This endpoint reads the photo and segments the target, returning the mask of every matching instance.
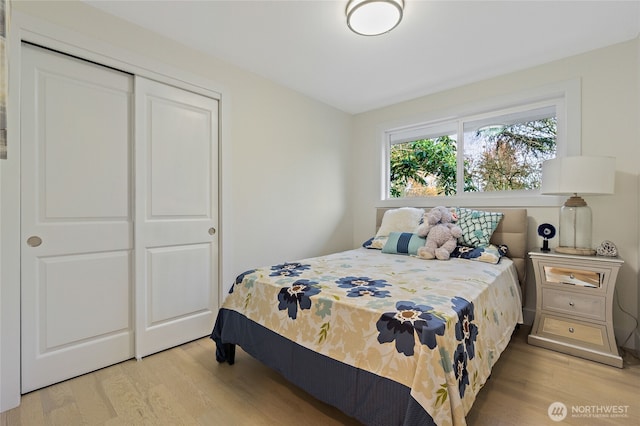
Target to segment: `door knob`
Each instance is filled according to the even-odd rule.
[[[40,237],[36,236],[32,236],[27,239],[27,244],[31,247],[37,247],[41,245],[42,244],[42,240]]]
[[[216,233],[216,229],[214,227],[210,227],[212,228],[209,228],[208,233],[213,236]]]

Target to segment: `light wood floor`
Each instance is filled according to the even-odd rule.
[[[213,342],[206,338],[145,358],[140,362],[132,360],[25,395],[20,407],[0,414],[0,426],[77,425],[229,425],[358,425],[356,421],[309,396],[240,350],[238,350],[235,366],[219,365],[215,360]],[[516,334],[494,368],[492,377],[481,391],[467,419],[468,425],[543,425],[548,424],[571,425],[640,425],[640,362],[631,356],[625,356],[625,369],[618,369],[532,346],[526,343],[527,328],[523,327]],[[580,418],[569,416],[561,423],[552,422],[547,415],[548,406],[555,401],[564,403],[568,408],[592,406],[628,406],[626,418]]]

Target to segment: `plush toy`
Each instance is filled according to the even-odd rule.
[[[449,209],[443,206],[439,206],[433,208],[424,214],[423,222],[418,228],[416,232],[421,237],[426,236],[426,241],[424,246],[419,248],[417,253],[418,257],[425,259],[431,259],[448,260],[456,247],[457,243],[457,238],[462,235],[462,229],[453,223],[457,220],[456,214]]]

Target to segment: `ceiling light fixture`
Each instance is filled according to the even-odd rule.
[[[350,0],[346,7],[347,23],[350,29],[359,35],[372,36],[383,34],[389,32],[399,24],[403,16],[404,0]]]

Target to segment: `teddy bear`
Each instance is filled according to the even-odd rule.
[[[462,229],[453,223],[457,220],[457,215],[449,209],[443,206],[437,206],[424,214],[423,222],[418,228],[416,232],[419,236],[427,238],[424,246],[419,248],[417,253],[418,257],[425,259],[431,259],[448,260],[456,247],[458,238],[462,235]]]

